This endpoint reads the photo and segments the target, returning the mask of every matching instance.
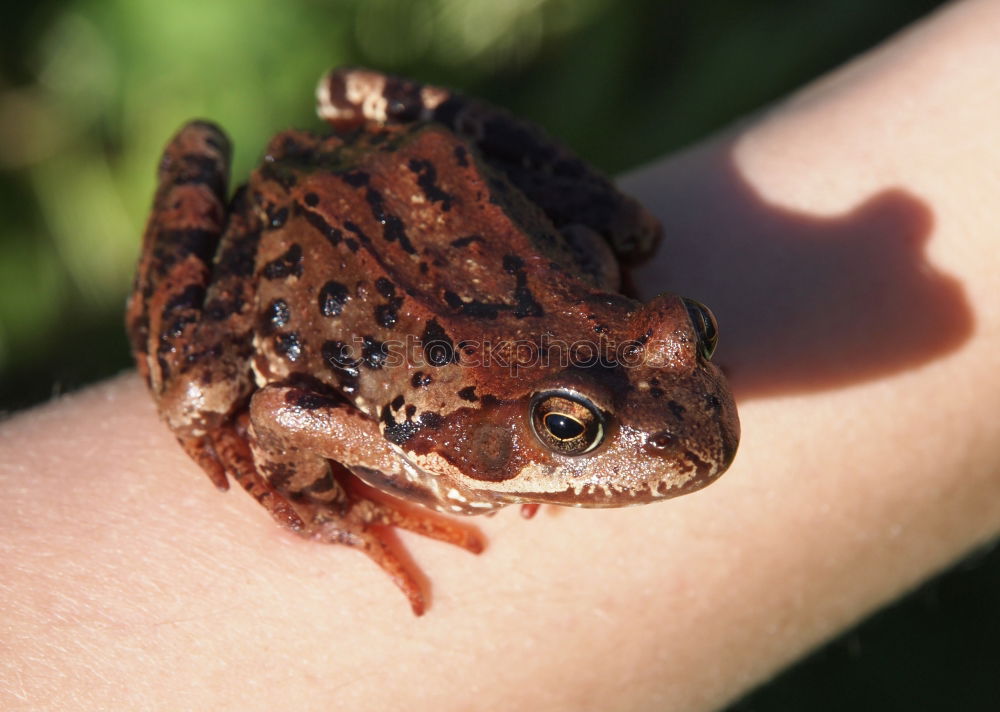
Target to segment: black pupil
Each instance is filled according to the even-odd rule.
[[[549,432],[555,437],[560,440],[570,440],[576,438],[584,432],[584,426],[578,421],[565,415],[557,413],[550,413],[545,416],[545,425]]]

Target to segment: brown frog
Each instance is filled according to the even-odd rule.
[[[477,514],[520,503],[529,515],[539,503],[592,507],[630,506],[685,494],[711,483],[729,466],[737,447],[739,426],[733,400],[721,372],[709,361],[717,339],[715,321],[707,307],[667,293],[644,305],[619,294],[619,264],[650,252],[661,232],[657,221],[592,168],[531,125],[500,110],[445,90],[360,69],[340,69],[320,80],[318,113],[334,126],[329,136],[291,130],[276,135],[250,181],[228,198],[229,141],[215,125],[197,120],[183,127],[166,148],[126,321],[136,361],[169,428],[220,489],[233,477],[283,525],[307,538],[360,548],[389,573],[420,615],[425,605],[419,586],[379,535],[385,525],[401,527],[478,552],[480,539],[455,522],[398,503],[399,499],[445,512]]]

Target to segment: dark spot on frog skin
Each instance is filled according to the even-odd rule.
[[[322,408],[330,408],[340,406],[342,401],[320,394],[309,391],[304,391],[296,389],[289,391],[285,397],[286,403],[305,410],[314,410]]]
[[[463,300],[454,292],[450,290],[445,290],[443,294],[445,302],[453,309],[461,309],[464,305]]]
[[[304,199],[305,204],[310,207],[316,207],[319,203],[319,198],[317,194],[313,192],[309,192],[305,194]]]
[[[383,434],[386,440],[396,445],[402,445],[411,438],[419,431],[421,424],[407,420],[400,423],[396,421],[391,412],[389,407],[383,407],[381,411],[381,420],[384,425]]]
[[[391,214],[386,216],[384,224],[384,236],[387,241],[399,241],[401,247],[407,252],[411,254],[416,254],[416,250],[410,241],[405,231],[403,222],[396,216]]]
[[[462,389],[457,392],[458,397],[466,401],[472,402],[476,402],[478,398],[475,393],[475,386],[469,386]]]
[[[302,356],[302,346],[300,342],[298,334],[294,332],[283,334],[279,334],[275,336],[275,348],[277,352],[293,362],[297,361]]]
[[[359,245],[357,241],[351,238],[344,239],[344,243],[348,248],[351,252],[355,253],[359,250]]]
[[[330,279],[320,290],[318,296],[318,302],[320,313],[326,317],[335,317],[341,314],[346,303],[351,298],[347,288],[344,284]]]
[[[384,365],[389,355],[384,343],[377,340],[370,336],[364,336],[362,344],[362,362],[369,368],[375,370],[381,369]]]
[[[284,206],[279,209],[274,209],[274,206],[269,206],[266,212],[268,219],[268,225],[270,229],[277,229],[283,226],[287,220],[289,212],[288,207]]]
[[[287,191],[296,185],[298,181],[298,177],[295,171],[290,169],[286,165],[265,161],[259,168],[260,174],[266,179],[277,183]]]
[[[665,392],[661,388],[653,386],[655,387],[650,388],[649,393],[651,397],[658,399],[664,396]]]
[[[419,85],[413,82],[393,77],[388,77],[382,91],[382,96],[385,100],[386,115],[396,121],[409,122],[417,119],[424,104],[421,98]]]
[[[451,363],[455,360],[454,343],[448,335],[435,319],[430,319],[421,337],[425,359],[431,366],[441,367]]]
[[[480,235],[474,234],[454,239],[450,242],[451,246],[458,248],[462,248],[466,247],[474,242],[485,242],[483,237]]]
[[[365,196],[375,218],[383,227],[383,237],[388,242],[398,241],[402,249],[409,254],[416,254],[416,250],[407,236],[403,222],[399,217],[386,211],[384,205],[382,194],[373,188],[368,188]]]
[[[371,242],[369,236],[354,222],[346,219],[343,224],[345,229],[355,234],[360,242],[364,244],[370,244]]]
[[[252,276],[255,265],[255,253],[259,239],[259,233],[254,232],[232,242],[221,252],[213,270],[213,279],[217,280],[228,277],[246,278]]]
[[[437,184],[437,175],[435,165],[430,161],[415,158],[410,160],[408,166],[410,170],[417,174],[417,182],[427,200],[432,203],[437,202],[441,203],[441,209],[446,212],[450,210],[454,197],[440,188]]]
[[[289,276],[301,276],[302,272],[302,250],[300,245],[296,243],[291,246],[284,254],[272,261],[266,264],[262,271],[263,276],[268,279],[278,279],[285,278]]]
[[[222,353],[223,349],[222,343],[215,342],[203,349],[194,351],[188,354],[186,359],[189,364],[195,364],[204,360],[210,361],[218,359]]]
[[[319,214],[309,210],[303,209],[302,214],[306,221],[320,232],[329,241],[332,246],[337,247],[343,239],[343,233],[337,228],[332,226]]]
[[[432,429],[440,428],[444,421],[444,417],[437,412],[429,411],[421,414],[420,419],[420,426]]]
[[[400,394],[393,399],[390,404],[393,411],[397,411],[405,404],[405,400],[404,396]]]
[[[466,147],[458,145],[454,149],[454,155],[456,159],[457,164],[462,167],[468,167],[467,152]]]
[[[219,162],[214,156],[198,153],[193,153],[180,156],[179,161],[182,165],[181,169],[177,171],[175,177],[172,181],[173,185],[198,184],[206,185],[216,194],[221,194],[225,192],[225,171],[221,171]]]
[[[400,298],[394,298],[389,303],[376,306],[374,311],[375,321],[381,326],[388,329],[394,327],[398,320],[398,312],[403,300]]]
[[[156,267],[156,275],[163,276],[173,265],[189,256],[193,256],[206,264],[210,263],[219,236],[216,231],[197,228],[184,228],[161,231],[156,240],[156,246],[153,251],[154,263]]]
[[[602,324],[597,324],[593,327],[593,331],[599,334],[604,334],[608,332],[609,328]]]
[[[376,290],[384,297],[389,298],[395,296],[396,291],[395,286],[391,281],[384,277],[379,277],[375,283]]]
[[[683,405],[673,400],[672,400],[667,403],[668,408],[677,420],[682,420],[686,409]]]
[[[222,321],[229,318],[233,315],[243,311],[244,304],[242,296],[237,295],[230,299],[213,299],[205,303],[205,319],[208,321]]]
[[[462,314],[475,318],[486,319],[497,319],[500,310],[510,309],[509,305],[501,304],[494,304],[475,300],[468,302],[462,302]]]
[[[418,268],[420,273],[426,275],[429,270],[429,265],[425,262],[419,262]]]
[[[411,379],[411,385],[415,388],[424,388],[430,385],[432,378],[430,375],[425,374],[421,371],[414,373]]]
[[[515,276],[516,284],[514,293],[515,303],[513,313],[516,318],[535,317],[544,317],[544,310],[534,297],[527,285],[527,277],[524,271],[524,262],[518,255],[508,254],[503,257],[502,264],[505,271]]]
[[[341,174],[341,178],[347,183],[353,187],[360,187],[367,186],[370,180],[370,176],[367,172],[356,170]]]
[[[162,312],[162,316],[164,320],[169,319],[173,312],[181,310],[196,309],[201,306],[203,300],[205,295],[205,289],[202,285],[193,284],[187,286],[180,292],[169,299],[164,306]]]
[[[264,312],[264,317],[272,328],[276,329],[284,327],[289,323],[291,316],[290,309],[285,301],[281,299],[274,299]]]
[[[174,319],[167,327],[161,337],[167,340],[169,346],[169,339],[181,337],[185,329],[188,325],[193,324],[197,321],[197,316],[192,313],[186,315],[180,316]],[[174,350],[171,344],[169,350]]]
[[[359,361],[351,357],[351,352],[348,346],[344,342],[332,340],[324,342],[321,349],[324,362],[337,377],[344,393],[351,394],[357,391],[360,372],[358,367]]]
[[[544,316],[544,311],[542,307],[534,298],[530,290],[525,285],[518,285],[515,290],[515,298],[516,302],[514,312],[514,316],[518,318],[533,317],[540,317]],[[519,281],[524,279],[523,272],[519,274]]]
[[[524,264],[522,259],[516,255],[508,254],[503,257],[502,263],[504,271],[508,272],[510,274],[515,274],[523,269]]]
[[[719,398],[714,394],[709,393],[704,395],[707,406],[711,411],[717,412],[721,410],[722,404]]]
[[[408,404],[405,409],[405,414],[407,419],[411,419],[416,412],[416,406],[412,404]]]
[[[447,305],[454,310],[460,310],[463,315],[483,319],[497,319],[500,309],[510,309],[509,305],[488,303],[476,300],[468,302],[463,301],[460,296],[450,290],[444,290],[443,297]]]

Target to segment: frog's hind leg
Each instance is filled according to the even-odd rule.
[[[245,477],[248,482],[262,479],[271,492],[281,492],[293,506],[304,524],[294,528],[301,536],[321,542],[345,544],[363,552],[379,565],[406,595],[415,614],[423,614],[425,601],[419,584],[392,546],[387,545],[386,528],[395,526],[478,553],[482,550],[482,542],[473,530],[429,512],[416,511],[372,495],[346,467],[388,472],[397,466],[395,457],[373,420],[333,395],[323,395],[286,384],[271,384],[256,392],[251,400],[249,441],[253,452],[254,473]]]
[[[448,90],[360,68],[340,68],[332,71],[322,78],[317,88],[318,114],[337,128],[347,128],[368,122],[382,124],[432,121],[443,124],[472,142],[489,165],[503,174],[545,212],[570,243],[589,240],[589,232],[603,238],[617,257],[629,261],[640,258],[651,251],[660,237],[660,223],[634,200],[619,193],[608,178],[549,136],[537,125],[517,118],[505,110]]]
[[[219,128],[207,122],[195,121],[186,124],[167,145],[158,172],[158,187],[144,237],[143,251],[127,313],[127,328],[138,368],[151,390],[159,410],[188,454],[201,465],[217,488],[227,488],[226,464],[220,453],[226,446],[235,414],[245,407],[253,383],[249,363],[252,348],[253,263],[260,232],[241,189],[227,205],[227,187],[230,153],[229,141]]]
[[[171,140],[165,149],[158,172],[158,186],[144,235],[141,257],[127,311],[127,329],[138,367],[156,397],[184,360],[183,344],[189,342],[191,325],[197,320],[211,275],[211,263],[226,223],[226,195],[230,154],[229,142],[219,128],[206,122],[191,122],[183,127]]]

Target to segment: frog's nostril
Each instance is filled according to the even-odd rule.
[[[667,430],[663,430],[654,434],[648,438],[647,445],[656,450],[665,450],[674,446],[677,442],[677,437],[671,432]]]

